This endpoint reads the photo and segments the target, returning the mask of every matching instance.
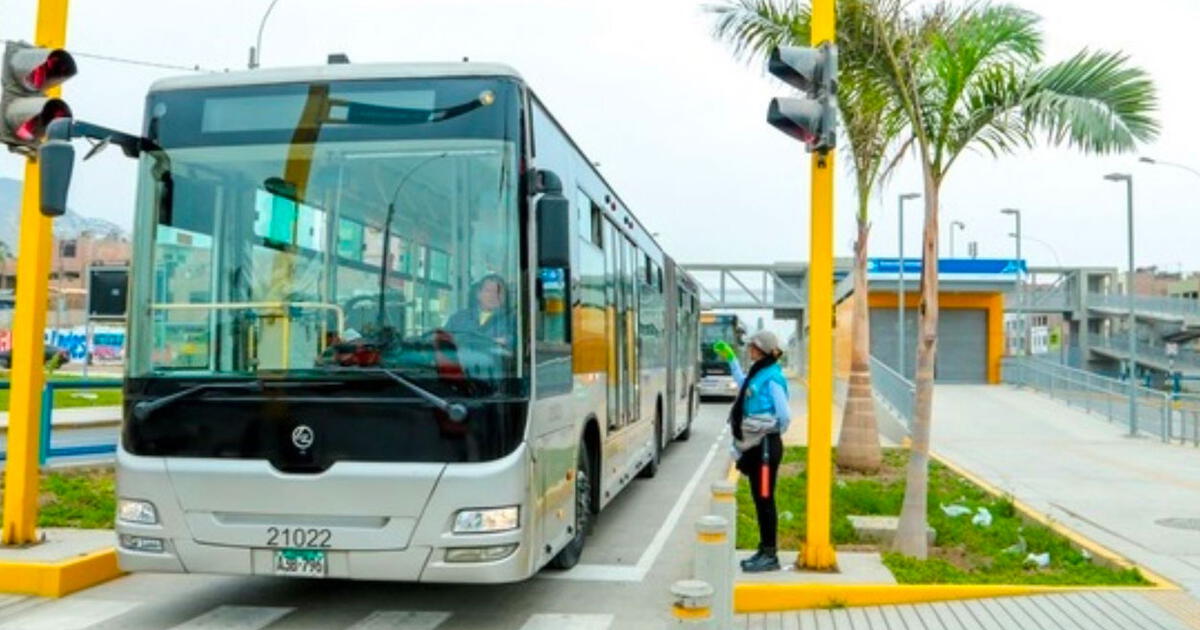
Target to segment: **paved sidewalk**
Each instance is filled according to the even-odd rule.
[[[1164,444],[1153,439],[1124,437],[1124,428],[1036,393],[1007,386],[938,386],[935,394],[932,445],[936,452],[1101,544],[1184,586],[1193,596],[1200,595],[1200,451],[1192,447]]]
[[[52,417],[52,426],[57,427],[82,427],[112,425],[119,424],[122,418],[122,406],[95,406],[93,407],[78,407],[58,408],[54,409]],[[8,431],[9,415],[7,411],[0,411],[0,432]]]
[[[1131,592],[1093,591],[1079,593],[943,602],[926,604],[802,611],[748,615],[737,619],[736,628],[771,630],[1019,630],[1190,630],[1195,627],[1153,603],[1150,596]]]

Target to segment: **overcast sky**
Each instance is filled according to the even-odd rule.
[[[262,59],[263,66],[320,65],[329,52],[346,52],[354,62],[470,60],[503,62],[517,67],[642,220],[677,259],[687,262],[750,262],[807,258],[808,161],[800,146],[764,124],[767,101],[787,90],[764,77],[760,67],[738,63],[710,35],[712,19],[695,0],[340,0],[281,0],[265,26]],[[1137,164],[1136,155],[1099,159],[1043,148],[1000,159],[969,155],[957,165],[944,186],[942,226],[959,219],[968,227],[957,239],[957,254],[965,255],[966,241],[977,240],[982,257],[1012,256],[1011,219],[997,212],[1003,206],[1023,208],[1027,258],[1034,264],[1062,264],[1123,265],[1125,258],[1124,189],[1100,178],[1115,169],[1135,174],[1137,261],[1173,269],[1200,269],[1196,235],[1200,208],[1200,178],[1181,170]],[[1121,49],[1152,73],[1159,89],[1163,137],[1140,153],[1200,167],[1194,36],[1200,21],[1200,0],[1016,1],[1043,14],[1048,60],[1059,60],[1082,48]],[[76,0],[71,4],[67,46],[76,51],[214,69],[242,69],[268,0]],[[65,95],[79,118],[134,131],[140,127],[144,94],[154,79],[181,73],[80,57],[80,75],[66,85]],[[129,226],[135,173],[132,163],[114,149],[77,168],[71,203],[80,212]],[[920,189],[917,165],[908,164],[875,201],[871,253],[893,257],[897,249],[896,194]],[[32,38],[35,0],[0,0],[0,38]],[[853,192],[848,178],[839,178],[835,247],[838,255],[849,255],[853,224]],[[920,229],[919,207],[912,205],[905,226],[906,252],[916,253]],[[20,177],[21,159],[0,155],[0,176]]]

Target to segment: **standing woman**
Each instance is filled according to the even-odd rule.
[[[740,388],[729,417],[737,456],[737,469],[749,477],[758,520],[760,543],[757,553],[741,562],[742,569],[747,572],[761,572],[778,570],[780,566],[777,556],[777,511],[775,501],[776,478],[783,454],[782,434],[790,424],[787,381],[778,363],[778,358],[782,355],[777,336],[770,331],[762,330],[750,337],[749,354],[752,364],[748,374],[743,372],[732,349],[723,342],[717,350],[730,364],[733,376]]]

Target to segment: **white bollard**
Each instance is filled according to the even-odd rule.
[[[719,623],[732,624],[734,589],[737,572],[736,543],[737,520],[736,483],[727,479],[722,479],[711,484],[711,499],[710,510],[712,514],[724,518],[728,522],[726,548],[727,552],[726,573],[729,587],[724,591],[716,591],[714,610]]]
[[[672,612],[674,619],[673,627],[684,626],[698,630],[724,630],[714,623],[711,607],[713,588],[706,582],[699,580],[684,580],[674,583],[671,589],[673,600]]]
[[[732,619],[733,562],[730,553],[729,523],[723,516],[707,515],[698,519],[695,525],[697,535],[693,560],[693,578],[704,581],[711,585],[713,591],[712,604],[712,614],[719,628],[731,627]]]

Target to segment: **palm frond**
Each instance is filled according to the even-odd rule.
[[[1067,60],[1035,73],[1030,79],[1023,105],[1022,115],[1032,124],[1045,131],[1051,144],[1075,147],[1089,153],[1103,154],[1133,150],[1137,143],[1152,140],[1159,133],[1159,125],[1153,115],[1157,108],[1157,95],[1153,82],[1144,70],[1128,64],[1128,56],[1122,53],[1084,50]]]
[[[748,62],[765,57],[773,47],[784,45],[807,45],[810,39],[811,9],[807,4],[791,0],[726,0],[722,3],[704,5],[703,10],[714,15],[716,19],[713,29],[713,37],[732,46],[735,57]]]

